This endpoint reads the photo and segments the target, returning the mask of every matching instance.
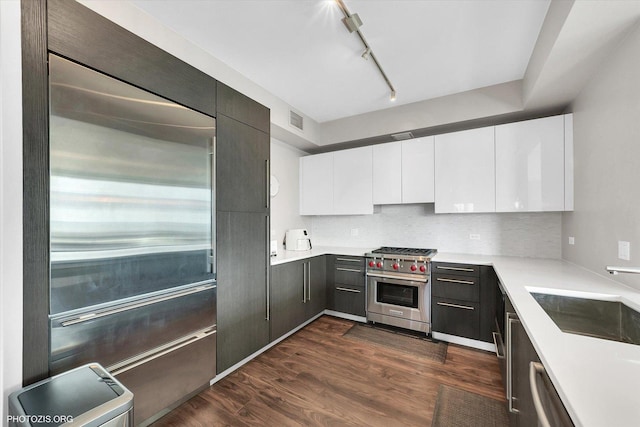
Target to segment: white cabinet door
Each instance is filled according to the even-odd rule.
[[[434,136],[429,136],[410,140],[402,141],[402,203],[434,203]]]
[[[333,174],[333,188],[334,214],[342,215],[361,214],[373,214],[373,200],[372,196],[373,186],[372,161],[372,146],[366,147],[338,151],[334,152]]]
[[[474,212],[495,212],[495,170],[494,147],[494,127],[481,128],[435,136],[435,213]]]
[[[568,114],[564,116],[564,142],[565,178],[565,190],[564,211],[574,211],[574,175],[573,152],[573,114]]]
[[[399,204],[403,202],[402,198],[403,192],[402,170],[403,164],[402,152],[403,146],[400,142],[390,142],[392,143],[379,144],[373,146],[373,205],[388,204]]]
[[[495,126],[496,173],[496,212],[509,212],[560,211],[564,210],[565,198],[564,189],[565,185],[564,142],[564,116],[556,116]]]
[[[302,157],[300,159],[300,215],[328,215],[333,214],[334,210],[333,194],[334,180],[334,175],[333,162],[334,152]]]

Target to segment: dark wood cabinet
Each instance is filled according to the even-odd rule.
[[[433,332],[439,332],[486,342],[492,342],[493,322],[494,324],[496,296],[495,298],[497,278],[492,267],[465,264],[443,263],[432,264],[432,328]]]
[[[217,112],[228,117],[233,118],[241,122],[265,133],[270,133],[270,112],[268,108],[252,100],[239,92],[218,81],[217,88],[218,97],[217,102]]]
[[[308,259],[280,264],[272,267],[270,299],[271,325],[271,341],[275,340],[322,312],[326,306],[326,266],[325,255]]]
[[[218,313],[217,372],[222,372],[268,344],[270,335],[269,304],[269,281],[270,273],[269,250],[269,197],[268,193],[270,140],[269,134],[248,124],[251,114],[260,114],[261,120],[269,121],[269,109],[227,87],[219,84],[226,89],[217,91],[216,185]]]
[[[269,343],[269,328],[267,298],[267,278],[269,267],[266,253],[268,226],[268,217],[263,213],[227,212],[217,212],[217,254],[218,287],[217,333],[217,373],[222,372]]]
[[[253,128],[241,122],[220,114],[217,119],[217,165],[217,211],[246,212],[267,212],[269,207],[269,165],[270,139],[268,134]]]
[[[327,308],[339,312],[363,317],[366,316],[365,258],[361,257],[344,256],[330,255],[327,260]]]

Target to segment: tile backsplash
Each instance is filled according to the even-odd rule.
[[[413,205],[392,205],[376,206],[376,212],[372,215],[337,216],[313,216],[310,232],[313,244],[319,246],[338,246],[361,247],[395,246],[435,248],[442,252],[446,252],[550,258],[561,258],[561,231],[562,217],[560,212],[528,213],[434,214],[434,204],[417,204]]]

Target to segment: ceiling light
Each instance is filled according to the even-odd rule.
[[[392,90],[390,96],[390,101],[392,101],[392,102],[396,100],[396,91],[394,90]]]
[[[362,54],[361,57],[366,60],[368,60],[371,53],[371,50],[368,46]]]
[[[357,31],[359,27],[363,24],[357,13],[356,13],[349,16],[345,16],[342,20],[342,21],[349,31],[351,33]]]

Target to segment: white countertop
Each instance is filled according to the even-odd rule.
[[[322,246],[324,247],[315,247],[311,250],[305,251],[293,251],[279,250],[277,256],[271,258],[271,266],[288,262],[300,260],[317,256],[325,255],[329,254],[351,256],[364,256],[364,254],[378,248],[358,248]]]
[[[530,292],[552,293],[571,296],[619,301],[640,312],[640,292],[605,277],[592,272],[562,260],[446,253],[437,253],[433,261],[488,265],[493,266],[519,317],[576,426],[591,427],[619,426],[640,426],[640,346],[561,332],[530,294]],[[300,253],[284,252],[272,261],[272,265],[297,259],[326,254],[363,256],[370,248],[336,248],[322,247]]]

